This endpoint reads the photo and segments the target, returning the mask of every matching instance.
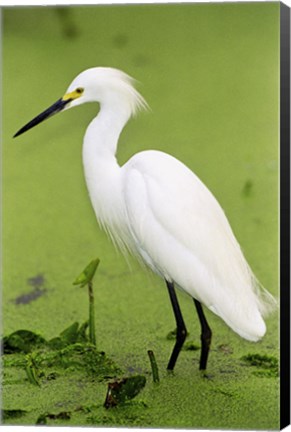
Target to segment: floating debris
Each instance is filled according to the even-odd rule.
[[[133,398],[136,397],[145,386],[146,382],[145,376],[141,375],[137,375],[135,376],[127,377],[108,383],[107,395],[104,404],[105,409],[111,408],[124,403]]]

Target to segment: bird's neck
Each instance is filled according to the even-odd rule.
[[[83,161],[85,178],[91,201],[98,220],[101,226],[106,228],[110,232],[115,232],[118,222],[115,218],[116,209],[122,208],[122,180],[121,182],[122,171],[115,157],[119,136],[128,119],[126,116],[114,112],[114,110],[109,111],[101,108],[100,113],[89,125],[84,138],[83,149]]]
[[[122,111],[108,108],[101,107],[99,114],[92,120],[87,129],[84,139],[84,153],[89,154],[89,157],[96,157],[103,159],[102,163],[104,163],[104,158],[109,159],[115,158],[115,155],[117,150],[118,140],[121,132],[129,118],[126,112],[123,113]]]

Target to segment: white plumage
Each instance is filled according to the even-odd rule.
[[[257,341],[265,334],[266,328],[263,317],[275,304],[274,298],[258,283],[245,259],[222,209],[212,194],[193,172],[175,158],[159,151],[150,150],[135,154],[123,167],[119,166],[115,156],[120,133],[131,116],[148,105],[133,86],[134,81],[121,71],[109,68],[92,68],[81,73],[71,84],[62,100],[67,101],[62,108],[67,109],[86,102],[100,102],[100,111],[90,124],[84,137],[83,160],[86,180],[90,196],[98,221],[124,253],[127,250],[144,262],[156,273],[168,281],[176,284],[194,298],[206,306],[242,337],[251,341]],[[76,89],[82,94],[77,96]],[[25,130],[35,125],[29,125]]]
[[[201,302],[220,317],[236,332],[244,338],[255,341],[265,334],[265,325],[261,315],[267,306],[258,294],[259,287],[244,257],[221,208],[211,193],[193,173],[177,160],[166,154],[154,150],[137,154],[122,169],[122,181],[125,192],[124,201],[126,206],[128,221],[137,249],[152,269],[163,277],[176,283],[189,294]]]

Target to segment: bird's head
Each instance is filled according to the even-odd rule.
[[[89,102],[99,102],[101,107],[106,107],[113,110],[119,110],[128,118],[133,115],[139,110],[148,106],[143,98],[137,91],[134,86],[134,80],[122,71],[116,69],[105,67],[97,67],[88,69],[80,73],[72,82],[69,86],[63,97],[57,100],[54,104],[37,116],[18,131],[14,136],[18,136],[28,130],[55,114],[70,108]]]

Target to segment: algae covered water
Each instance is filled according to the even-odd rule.
[[[206,379],[199,374],[200,330],[192,300],[182,293],[178,293],[189,334],[188,343],[179,358],[174,373],[167,373],[166,367],[173,345],[174,318],[163,282],[128,258],[128,263],[98,228],[83,179],[81,145],[86,126],[99,109],[97,105],[87,105],[55,117],[16,140],[11,137],[23,124],[63,95],[67,85],[78,72],[93,66],[112,66],[123,70],[139,80],[138,88],[150,105],[151,111],[131,120],[121,135],[118,156],[120,164],[138,151],[153,148],[168,152],[188,165],[212,191],[222,205],[255,275],[273,295],[278,296],[278,221],[277,198],[278,174],[278,121],[279,3],[249,4],[134,5],[55,8],[3,8],[3,326],[4,334],[19,350],[4,354],[3,391],[3,420],[5,424],[25,424],[168,427],[193,428],[226,428],[277,429],[279,424],[278,343],[278,317],[276,313],[267,320],[268,331],[263,340],[256,344],[242,340],[210,312],[205,312],[214,333]],[[100,257],[100,264],[94,281],[96,349],[88,342],[88,300],[84,290],[72,284],[78,274],[93,257]],[[104,407],[109,382],[130,388],[127,379],[135,376],[139,391],[131,390],[132,397],[111,408]],[[154,383],[148,353],[149,349],[154,353],[160,381]],[[46,345],[54,339],[54,347]]]

